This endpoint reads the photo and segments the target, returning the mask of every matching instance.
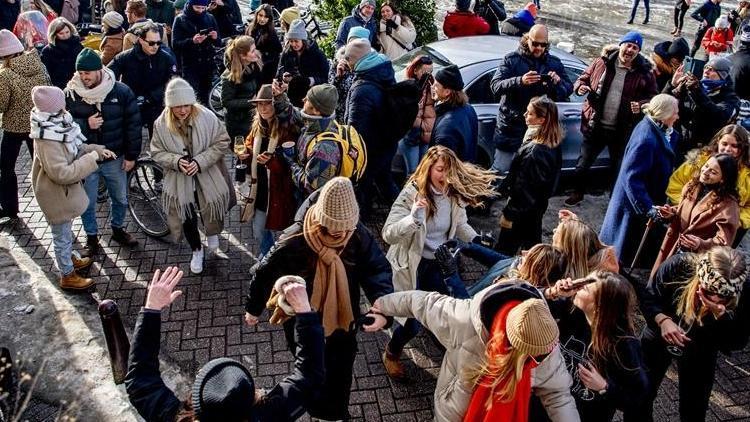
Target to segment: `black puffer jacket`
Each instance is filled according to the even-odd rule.
[[[143,97],[144,103],[141,109],[143,123],[151,123],[158,117],[164,106],[164,98],[166,86],[169,81],[176,73],[176,64],[173,56],[161,48],[155,54],[150,56],[144,53],[139,42],[134,47],[117,55],[108,67],[114,72],[116,77],[129,87],[130,87],[136,97]]]
[[[78,94],[66,89],[66,107],[80,127],[83,134],[87,139],[87,143],[101,145],[112,151],[119,156],[124,155],[125,160],[132,161],[137,159],[141,151],[142,130],[140,114],[135,95],[129,87],[120,82],[115,82],[114,86],[101,104],[101,116],[103,120],[102,126],[97,130],[90,130],[88,123],[88,118],[97,113],[97,108],[93,105],[85,103]]]
[[[504,151],[516,151],[521,144],[523,135],[526,130],[524,115],[529,101],[536,96],[546,95],[554,101],[566,101],[573,90],[573,85],[569,78],[561,61],[547,52],[540,58],[533,57],[527,42],[527,34],[520,39],[518,50],[507,54],[501,62],[492,79],[490,84],[493,94],[500,97],[495,140],[495,147]],[[523,85],[521,80],[522,76],[532,70],[544,75],[553,70],[560,78],[559,84],[541,82],[533,85]]]
[[[737,96],[741,99],[750,101],[750,43],[743,43],[737,51],[728,58],[732,61],[732,64],[730,74]]]
[[[210,12],[214,17],[218,25],[218,29],[224,38],[236,35],[235,26],[242,24],[242,15],[238,4],[236,0],[223,0],[224,6],[218,6]]]
[[[261,72],[254,63],[245,69],[240,83],[235,83],[229,79],[229,69],[225,70],[221,77],[221,100],[222,106],[226,109],[225,120],[227,131],[230,137],[241,136],[247,136],[252,120],[252,112],[255,106],[250,102],[260,87],[261,77]]]
[[[276,74],[282,49],[282,46],[277,34],[275,31],[267,31],[263,28],[257,27],[250,35],[255,41],[257,50],[261,52],[263,63],[263,67],[261,81],[262,84],[270,84]]]
[[[313,311],[296,315],[296,340],[298,347],[292,373],[281,381],[253,405],[252,421],[294,421],[304,414],[305,408],[315,397],[324,380],[324,337],[319,315]],[[167,387],[161,377],[159,370],[159,354],[161,315],[159,311],[142,309],[136,322],[125,383],[130,402],[147,422],[174,422],[182,405],[172,390]]]
[[[299,209],[293,225],[286,229],[280,239],[258,265],[252,269],[249,293],[246,299],[245,310],[252,315],[259,316],[263,310],[276,280],[283,275],[297,275],[306,280],[308,293],[312,294],[318,256],[308,245],[302,233],[302,227],[305,214],[311,205],[316,203],[320,190],[312,193]],[[355,231],[340,256],[346,269],[346,275],[349,282],[349,290],[355,321],[360,315],[360,287],[372,304],[380,297],[393,292],[392,272],[390,264],[370,232],[362,223],[358,223]]]
[[[286,72],[290,73],[294,78],[301,79],[299,84],[306,84],[308,88],[311,86],[326,83],[328,78],[329,64],[328,60],[315,42],[309,42],[299,55],[290,48],[285,49],[280,58],[278,69],[276,73],[276,77],[281,77]],[[290,91],[292,90],[292,85],[296,84],[294,79],[290,84]],[[310,83],[309,78],[314,78],[314,83]],[[290,93],[290,100],[293,95],[291,91]]]
[[[192,9],[186,8],[185,12],[175,18],[172,31],[172,46],[177,58],[177,61],[181,69],[206,69],[211,72],[215,66],[213,59],[215,55],[215,47],[221,46],[221,35],[216,20],[211,14],[206,12],[199,15],[192,11]],[[205,29],[218,31],[218,35],[216,41],[208,37],[201,43],[196,45],[193,41],[193,36],[200,31]]]
[[[554,148],[532,141],[528,141],[521,146],[512,162],[508,177],[504,178],[500,191],[509,194],[510,199],[503,212],[504,216],[511,221],[517,221],[529,219],[541,218],[547,210],[549,199],[552,195],[558,182],[562,161],[562,155],[560,147]]]
[[[75,63],[77,56],[83,48],[79,37],[73,36],[67,40],[56,40],[55,44],[48,44],[41,50],[41,59],[49,73],[52,85],[53,85],[63,90],[75,72]]]

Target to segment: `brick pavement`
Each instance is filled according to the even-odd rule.
[[[208,260],[203,275],[191,275],[188,270],[191,255],[187,244],[173,245],[144,236],[131,221],[127,227],[141,243],[136,249],[122,248],[110,239],[107,205],[100,205],[97,213],[105,254],[88,274],[96,279],[96,290],[101,297],[117,300],[127,324],[131,328],[145,299],[145,287],[156,269],[176,264],[185,270],[186,275],[181,283],[183,294],[163,315],[162,352],[192,376],[198,368],[212,358],[226,356],[239,360],[249,367],[259,386],[269,388],[289,372],[293,356],[287,351],[282,329],[264,322],[251,329],[242,324],[243,302],[248,272],[253,262],[250,253],[256,247],[251,241],[250,226],[239,224],[237,209],[233,210],[221,239],[222,249],[227,250],[229,261]],[[350,410],[353,420],[418,421],[431,419],[432,397],[441,357],[440,352],[426,335],[421,335],[410,344],[405,354],[412,381],[406,384],[393,383],[385,374],[379,357],[389,336],[385,333],[368,334],[360,333],[359,351],[355,364]],[[17,165],[20,183],[21,221],[15,224],[5,224],[0,228],[11,244],[31,256],[44,271],[55,273],[50,230],[33,197],[29,179],[30,161],[25,150]],[[750,420],[750,351],[746,350],[728,357],[721,355],[708,421]],[[672,372],[662,388],[656,407],[656,419],[660,421],[677,420],[677,393]],[[368,225],[377,236],[388,209],[379,208]],[[463,272],[467,280],[475,280],[481,273],[481,267],[470,262],[463,262]],[[79,219],[72,228],[80,243],[85,242],[85,235]],[[493,225],[489,219],[474,218],[476,225],[488,230]]]

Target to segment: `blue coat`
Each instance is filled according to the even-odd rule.
[[[349,32],[352,27],[361,26],[370,31],[369,38],[372,48],[376,51],[381,50],[377,36],[378,32],[378,22],[374,15],[367,21],[364,20],[359,12],[359,7],[355,6],[352,10],[352,14],[341,21],[337,33],[335,44],[337,50],[346,45],[347,39]]]
[[[643,119],[634,129],[625,150],[621,167],[609,203],[599,236],[602,242],[614,247],[621,262],[629,266],[641,239],[647,219],[647,214],[653,205],[663,205],[666,200],[665,190],[675,165],[676,130],[668,141],[665,134],[649,117]]]
[[[468,104],[456,107],[443,103],[435,105],[436,118],[431,138],[430,145],[441,145],[451,149],[455,152],[459,159],[465,161],[474,162],[476,155],[476,149],[478,133],[478,119],[474,108]]]
[[[377,64],[366,69],[355,69],[355,78],[347,96],[346,117],[346,123],[353,126],[364,140],[367,148],[368,160],[376,160],[385,155],[391,155],[393,145],[384,145],[383,128],[387,125],[386,100],[385,88],[395,83],[394,71],[390,61],[378,55]],[[373,163],[370,168],[377,165]]]
[[[524,114],[531,98],[544,95],[557,102],[567,101],[573,90],[573,86],[560,59],[548,53],[539,58],[533,57],[526,41],[526,37],[523,37],[517,51],[509,53],[503,58],[490,83],[493,94],[500,97],[496,128],[494,138],[495,148],[509,152],[514,152],[521,146],[523,136],[527,128],[525,123]],[[560,82],[556,84],[548,83],[539,83],[527,86],[522,83],[522,76],[532,70],[544,75],[553,70],[560,78]]]

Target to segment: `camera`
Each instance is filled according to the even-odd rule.
[[[211,30],[210,28],[206,28],[199,31],[199,34],[204,36],[208,35]]]
[[[541,74],[540,77],[540,82],[545,83],[551,83],[552,81],[552,77],[548,74]]]

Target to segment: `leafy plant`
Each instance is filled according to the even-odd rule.
[[[422,45],[437,40],[437,29],[434,22],[436,8],[434,0],[391,0],[395,7],[403,14],[409,17],[415,26],[417,34],[416,45]],[[316,18],[330,23],[332,30],[325,38],[319,41],[319,45],[328,57],[333,57],[335,50],[335,39],[337,30],[341,21],[351,15],[352,9],[359,5],[359,0],[314,0],[315,7],[314,14]],[[376,8],[376,19],[380,10]],[[378,6],[382,5],[383,1],[379,1]]]

